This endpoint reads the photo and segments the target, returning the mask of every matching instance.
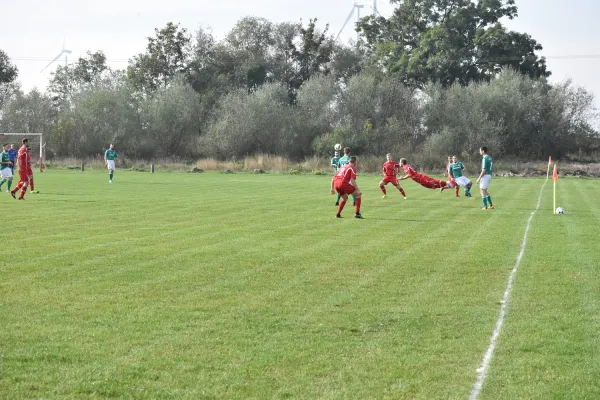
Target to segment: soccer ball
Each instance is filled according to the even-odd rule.
[[[338,143],[339,144],[335,144],[334,149],[334,150],[339,151],[342,149],[342,145]]]
[[[564,214],[564,210],[563,207],[558,207],[556,210],[556,214]]]

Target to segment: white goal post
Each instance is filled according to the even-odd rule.
[[[5,140],[5,137],[12,136],[20,137],[21,138],[30,136],[39,137],[39,164],[40,172],[43,172],[43,150],[44,146],[43,139],[43,133],[0,133],[0,144],[3,144]],[[15,144],[17,148],[21,147],[21,142],[19,139],[17,144],[16,142]]]

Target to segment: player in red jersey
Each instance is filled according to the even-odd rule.
[[[404,170],[406,175],[398,179],[400,180],[409,179],[409,178],[418,183],[425,188],[434,189],[438,188],[442,190],[449,188],[452,188],[452,184],[446,181],[434,179],[424,174],[419,174],[412,166],[408,164],[406,159],[402,158],[400,162]]]
[[[336,192],[342,196],[342,199],[338,207],[336,218],[341,218],[341,213],[347,201],[349,195],[355,196],[355,218],[363,219],[363,218],[360,212],[361,200],[361,193],[356,183],[356,157],[351,155],[349,164],[343,165],[334,176],[331,182],[331,188],[330,192],[333,196]]]
[[[12,197],[16,199],[16,193],[21,189],[21,193],[18,199],[23,200],[28,187],[30,176],[34,175],[31,169],[31,162],[30,155],[28,149],[28,139],[24,138],[22,141],[22,147],[19,149],[17,157],[17,162],[19,170],[19,181],[17,185],[11,192]]]
[[[459,198],[459,192],[460,186],[456,184],[456,183],[452,174],[449,170],[450,165],[453,163],[453,157],[448,155],[447,162],[445,173],[448,176],[448,180],[452,185],[455,189],[455,196]]]
[[[385,176],[379,184],[380,188],[383,193],[383,199],[387,198],[387,195],[385,185],[391,183],[399,190],[402,195],[404,199],[406,199],[406,195],[403,189],[399,184],[397,179],[397,175],[400,171],[400,164],[395,161],[393,161],[392,156],[389,152],[386,156],[386,161],[383,165],[382,171]]]

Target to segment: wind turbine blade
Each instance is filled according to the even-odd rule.
[[[348,23],[351,19],[354,13],[356,6],[355,4],[352,8],[352,9],[344,23],[337,36],[336,35],[336,42],[340,36],[342,32],[345,28]]]
[[[44,68],[41,72],[43,72],[45,70],[52,64],[61,57],[63,53],[62,52],[60,53],[45,67]]]

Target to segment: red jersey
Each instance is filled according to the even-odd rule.
[[[31,161],[30,155],[26,148],[21,147],[18,152],[18,153],[17,157],[19,166],[19,171],[23,172],[27,172],[32,176]]]
[[[418,179],[420,175],[411,165],[407,164],[403,166],[404,172],[405,170],[406,175],[410,176],[413,179]]]
[[[356,173],[357,171],[355,166],[351,164],[346,164],[341,167],[337,172],[334,179],[335,183],[346,184],[350,184],[351,179],[356,179]]]
[[[394,161],[388,161],[390,162],[385,162],[383,165],[383,169],[382,169],[384,176],[389,177],[395,177],[400,170],[400,164]]]

